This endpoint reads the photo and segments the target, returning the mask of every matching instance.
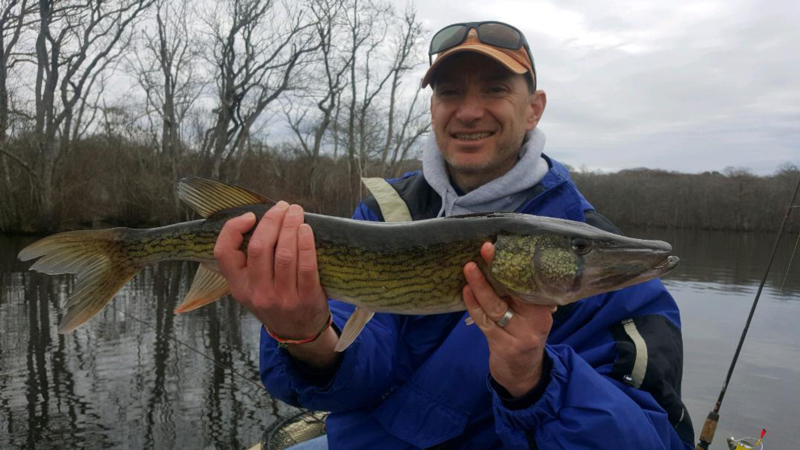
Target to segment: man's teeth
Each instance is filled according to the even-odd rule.
[[[484,132],[482,133],[460,134],[455,134],[455,137],[460,140],[479,140],[488,137],[493,133],[489,132]]]

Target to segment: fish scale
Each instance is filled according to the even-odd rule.
[[[426,314],[465,310],[459,296],[465,281],[460,270],[465,263],[478,258],[482,241],[466,241],[434,246],[411,248],[404,252],[396,251],[372,252],[346,246],[317,241],[317,250],[321,283],[331,298],[347,299],[358,306],[375,308],[381,311],[403,314]]]

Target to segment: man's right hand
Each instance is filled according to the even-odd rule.
[[[267,211],[256,227],[249,241],[246,254],[240,249],[244,234],[252,228],[255,222],[255,215],[251,213],[229,220],[222,229],[215,245],[214,254],[223,275],[229,283],[233,298],[258,318],[273,334],[286,339],[303,339],[315,336],[324,326],[329,314],[327,298],[320,284],[313,233],[310,226],[304,223],[303,208],[281,201]],[[338,337],[332,328],[328,328],[316,341],[307,344],[291,345],[287,348],[293,356],[315,367],[328,367],[335,363],[337,356],[334,349]]]

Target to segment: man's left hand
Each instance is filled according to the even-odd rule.
[[[472,319],[486,336],[490,352],[489,366],[490,372],[495,381],[506,389],[515,398],[523,396],[535,388],[541,379],[545,344],[553,323],[552,314],[556,307],[548,306],[534,305],[512,297],[500,297],[488,282],[476,263],[470,262],[464,266],[464,273],[468,283],[463,290],[463,298]],[[488,264],[494,259],[495,246],[490,243],[485,243],[481,249],[481,255]],[[514,314],[504,328],[496,324],[504,315],[510,307]]]

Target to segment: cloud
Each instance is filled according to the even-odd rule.
[[[521,28],[531,44],[543,89],[548,93],[548,107],[540,127],[548,134],[547,153],[577,167],[616,169],[643,166],[690,172],[720,170],[727,166],[744,166],[762,174],[772,173],[781,162],[800,162],[800,76],[800,59],[795,56],[800,42],[800,2],[785,0],[762,2],[756,0],[652,2],[554,0],[535,2],[512,0],[487,2],[446,0],[416,5],[431,33],[455,21],[501,20]]]

